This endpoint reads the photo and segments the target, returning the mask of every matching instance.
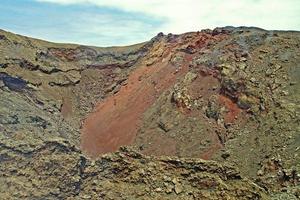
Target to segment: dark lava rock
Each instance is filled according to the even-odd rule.
[[[9,75],[5,73],[0,73],[0,80],[2,80],[5,85],[6,86],[11,90],[16,91],[20,91],[26,88],[27,86],[26,80],[25,82],[24,80],[20,78],[16,78]]]

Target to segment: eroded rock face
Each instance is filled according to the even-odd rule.
[[[13,151],[1,146],[1,162],[0,177],[1,185],[0,190],[4,199],[39,199],[43,198],[52,199],[193,199],[197,198],[214,199],[269,199],[263,189],[252,183],[248,180],[241,178],[240,174],[231,166],[223,165],[210,161],[191,159],[180,159],[169,157],[157,157],[159,158],[148,157],[124,147],[118,152],[106,155],[96,161],[90,161],[83,156],[76,147],[72,146],[65,141],[47,141],[32,153],[24,154],[17,151]]]
[[[127,47],[103,48],[90,47],[68,44],[55,44],[0,31],[0,182],[0,190],[5,199],[185,199],[299,199],[300,160],[298,155],[299,145],[299,120],[300,34],[296,32],[266,31],[261,29],[227,27],[179,35],[158,35],[148,42]],[[123,145],[136,149],[123,148],[114,154]]]

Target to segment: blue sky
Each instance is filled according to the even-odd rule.
[[[29,36],[57,42],[66,42],[100,46],[125,45],[141,42],[148,40],[154,36],[159,32],[170,33],[181,33],[189,31],[195,31],[203,29],[229,25],[238,26],[256,26],[267,29],[294,30],[300,30],[300,0],[242,0],[1,0],[0,9],[0,28],[6,30]]]

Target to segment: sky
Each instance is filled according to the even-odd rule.
[[[300,0],[1,0],[0,5],[0,28],[11,32],[55,42],[74,43],[97,46],[113,46],[128,45],[146,41],[152,38],[160,32],[176,34],[193,31],[198,31],[202,29],[226,26],[254,26],[270,30],[296,30],[300,31]]]

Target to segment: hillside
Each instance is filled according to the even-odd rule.
[[[270,31],[249,27],[226,27],[177,35],[160,33],[149,41],[140,44],[124,47],[110,47],[104,48],[71,44],[58,44],[26,37],[0,30],[0,184],[0,190],[4,199],[300,199],[300,191],[300,32],[290,31]]]

